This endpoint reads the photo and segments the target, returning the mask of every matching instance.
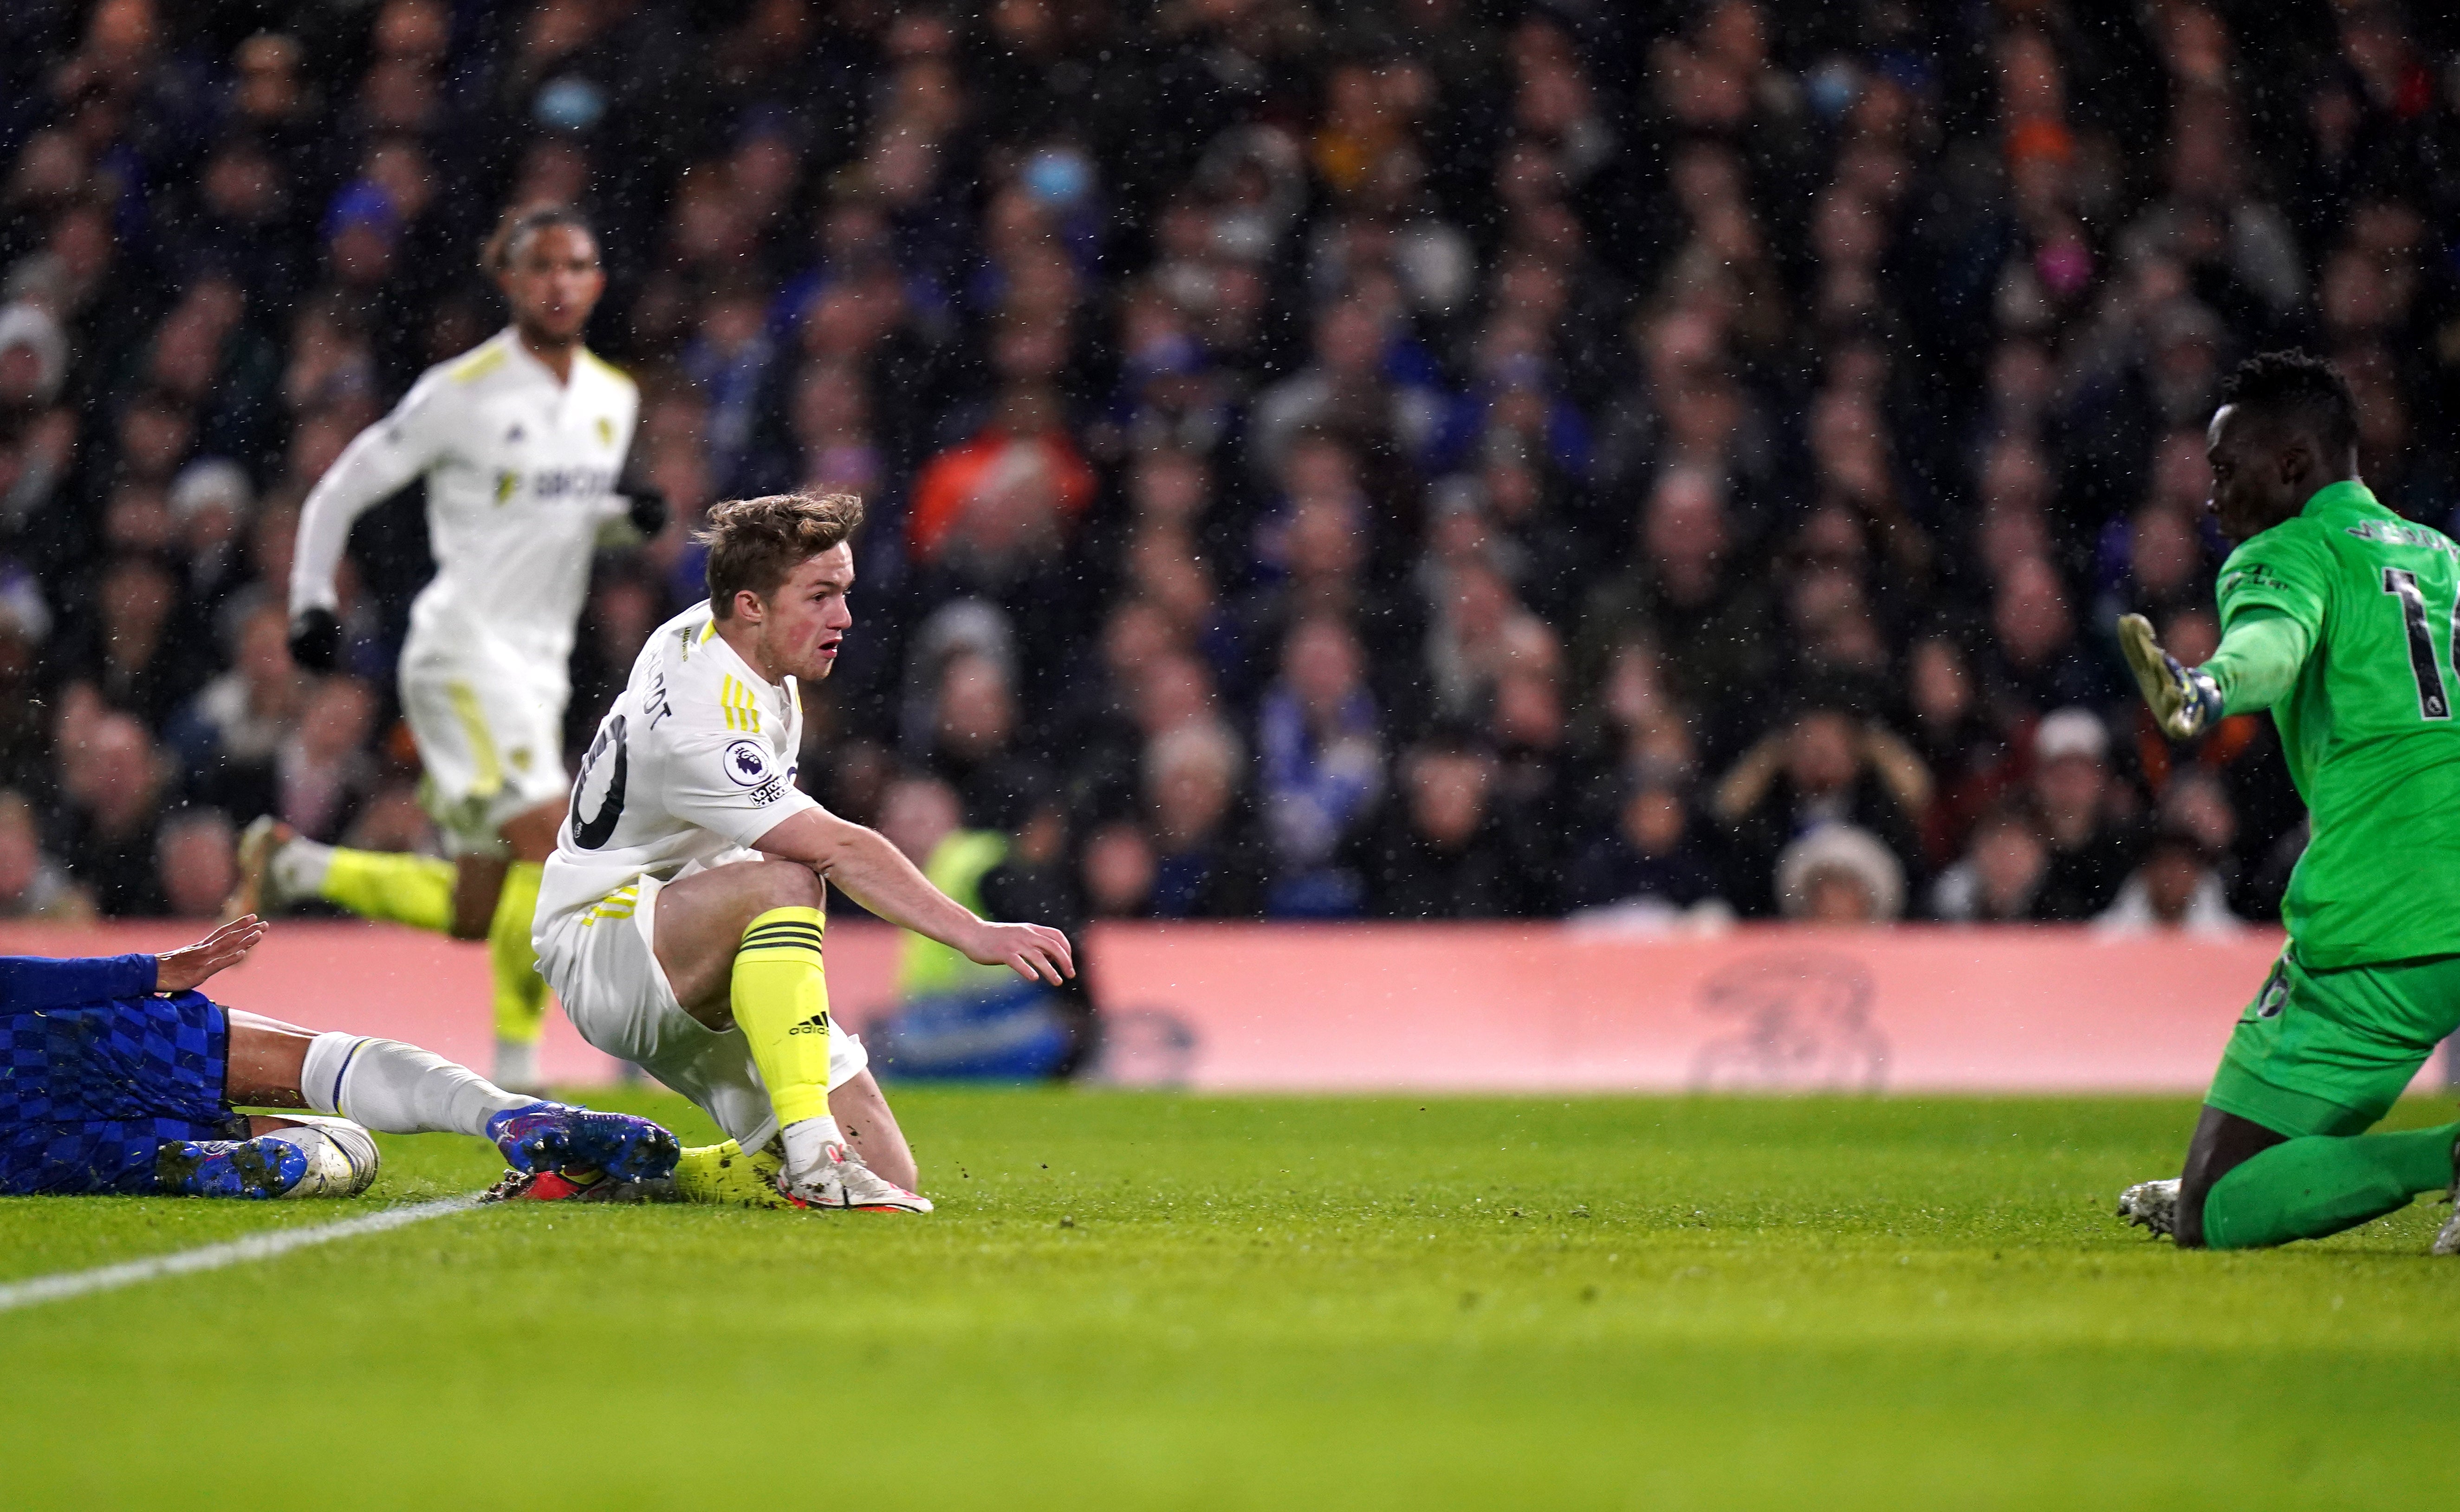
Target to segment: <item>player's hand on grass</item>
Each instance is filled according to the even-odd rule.
[[[292,618],[288,643],[292,661],[303,670],[321,672],[334,670],[340,659],[342,630],[337,616],[329,609],[318,607],[304,610]]]
[[[2159,727],[2173,739],[2185,740],[2198,736],[2222,716],[2222,698],[2215,678],[2203,670],[2187,668],[2157,645],[2151,623],[2142,614],[2122,615],[2117,627],[2121,650]]]
[[[222,926],[197,944],[158,954],[157,991],[168,993],[194,989],[223,969],[243,960],[264,937],[267,926],[252,913]]]
[[[1055,986],[1075,975],[1071,944],[1062,931],[1038,925],[985,922],[959,948],[975,963],[987,966],[1007,966],[1027,980]]]

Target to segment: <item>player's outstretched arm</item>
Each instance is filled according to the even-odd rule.
[[[434,429],[436,380],[431,378],[414,387],[391,415],[360,434],[318,480],[303,505],[288,592],[292,618],[294,657],[318,670],[329,670],[340,649],[334,579],[353,524],[360,516],[423,473],[436,454],[428,433]]]
[[[879,917],[956,948],[980,965],[1006,965],[1027,980],[1055,985],[1075,974],[1071,943],[1061,931],[1039,925],[986,922],[940,890],[882,835],[819,809],[809,809],[778,824],[760,839],[754,847],[767,855],[806,863]]]
[[[2124,615],[2118,625],[2121,648],[2163,732],[2176,739],[2191,739],[2227,713],[2245,713],[2269,709],[2291,691],[2315,641],[2306,625],[2290,615],[2259,608],[2235,615],[2213,657],[2199,668],[2185,668],[2156,644],[2150,623],[2141,615]]]
[[[158,955],[156,991],[173,992],[194,989],[220,971],[242,961],[265,936],[266,925],[251,913],[224,925],[195,944]]]
[[[2174,740],[2193,739],[2222,716],[2222,696],[2216,679],[2206,671],[2185,667],[2157,644],[2151,622],[2140,614],[2123,615],[2116,625],[2121,650],[2158,726]]]

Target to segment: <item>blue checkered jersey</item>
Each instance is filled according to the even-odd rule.
[[[158,958],[148,953],[118,956],[67,959],[0,956],[0,1014],[142,997],[152,993],[157,987]]]

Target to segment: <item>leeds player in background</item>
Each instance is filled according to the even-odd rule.
[[[674,1186],[692,1199],[925,1212],[912,1156],[869,1072],[862,1045],[829,1014],[821,950],[825,888],[833,883],[878,916],[1029,979],[1056,985],[1075,971],[1067,937],[1043,926],[986,922],[942,892],[879,833],[833,816],[794,784],[801,724],[797,684],[827,677],[849,627],[859,499],[796,495],[724,502],[709,516],[708,598],[652,633],[582,764],[569,817],[548,865],[535,929],[539,959],[582,1036],[693,1098],[731,1138],[731,1143],[684,1153]]]
[[[567,782],[561,749],[574,632],[600,531],[624,518],[645,537],[664,526],[665,503],[653,495],[626,500],[614,490],[633,432],[639,397],[633,382],[583,347],[582,335],[605,282],[592,230],[575,212],[544,206],[513,215],[489,243],[484,261],[509,304],[513,325],[473,351],[426,372],[390,415],[359,436],[319,481],[305,504],[290,588],[293,657],[306,669],[330,670],[341,648],[334,577],[354,520],[414,479],[423,478],[436,574],[415,600],[399,665],[399,698],[424,765],[422,797],[452,859],[339,849],[299,838],[269,818],[251,825],[241,850],[244,882],[230,911],[256,912],[314,896],[359,914],[490,943],[497,1030],[496,1080],[536,1090],[545,990],[528,942],[541,871],[562,820]]]
[[[2289,942],[2230,1036],[2177,1179],[2140,1183],[2121,1196],[2120,1214],[2192,1247],[2242,1248],[2329,1235],[2406,1206],[2418,1194],[2452,1187],[2460,1123],[2372,1134],[2439,1042],[2460,1028],[2460,730],[2453,713],[2451,637],[2460,587],[2460,545],[2385,508],[2358,477],[2359,415],[2348,383],[2329,364],[2300,352],[2249,358],[2229,379],[2209,431],[2213,510],[2235,548],[2216,584],[2224,636],[2211,660],[2188,669],[2161,650],[2142,616],[2120,620],[2121,646],[2164,733],[2191,740],[2226,714],[2270,710],[2313,835],[2295,867],[2282,912]],[[2460,1216],[2435,1241],[2436,1254],[2460,1253]]]

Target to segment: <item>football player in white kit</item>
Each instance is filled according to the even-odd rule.
[[[562,719],[569,694],[568,663],[596,542],[619,519],[646,537],[664,525],[665,503],[652,494],[627,501],[615,488],[634,430],[639,394],[630,379],[585,350],[581,337],[605,283],[593,232],[575,211],[545,205],[514,214],[489,242],[484,261],[509,304],[513,324],[473,351],[426,372],[389,415],[358,436],[318,482],[304,505],[289,591],[293,658],[308,670],[330,671],[341,648],[334,577],[354,520],[414,479],[422,478],[436,574],[415,599],[397,673],[400,700],[425,769],[421,796],[452,860],[334,848],[301,839],[268,817],[244,836],[235,913],[265,911],[300,898],[320,897],[359,914],[490,942],[497,1033],[496,1080],[535,1091],[546,994],[528,944],[540,876],[563,813]]]
[[[720,503],[709,518],[709,597],[653,632],[583,761],[568,816],[547,866],[534,929],[538,962],[585,1040],[638,1064],[703,1107],[732,1139],[686,1154],[673,1184],[689,1198],[746,1201],[712,1176],[716,1166],[760,1168],[773,1200],[798,1206],[926,1212],[912,1156],[871,1075],[860,1040],[837,1024],[828,1008],[821,951],[826,884],[834,884],[880,918],[1051,986],[1075,972],[1067,936],[1041,925],[986,922],[939,890],[880,834],[832,815],[794,783],[802,723],[796,683],[828,676],[847,629],[860,501],[849,495],[789,495]]]

